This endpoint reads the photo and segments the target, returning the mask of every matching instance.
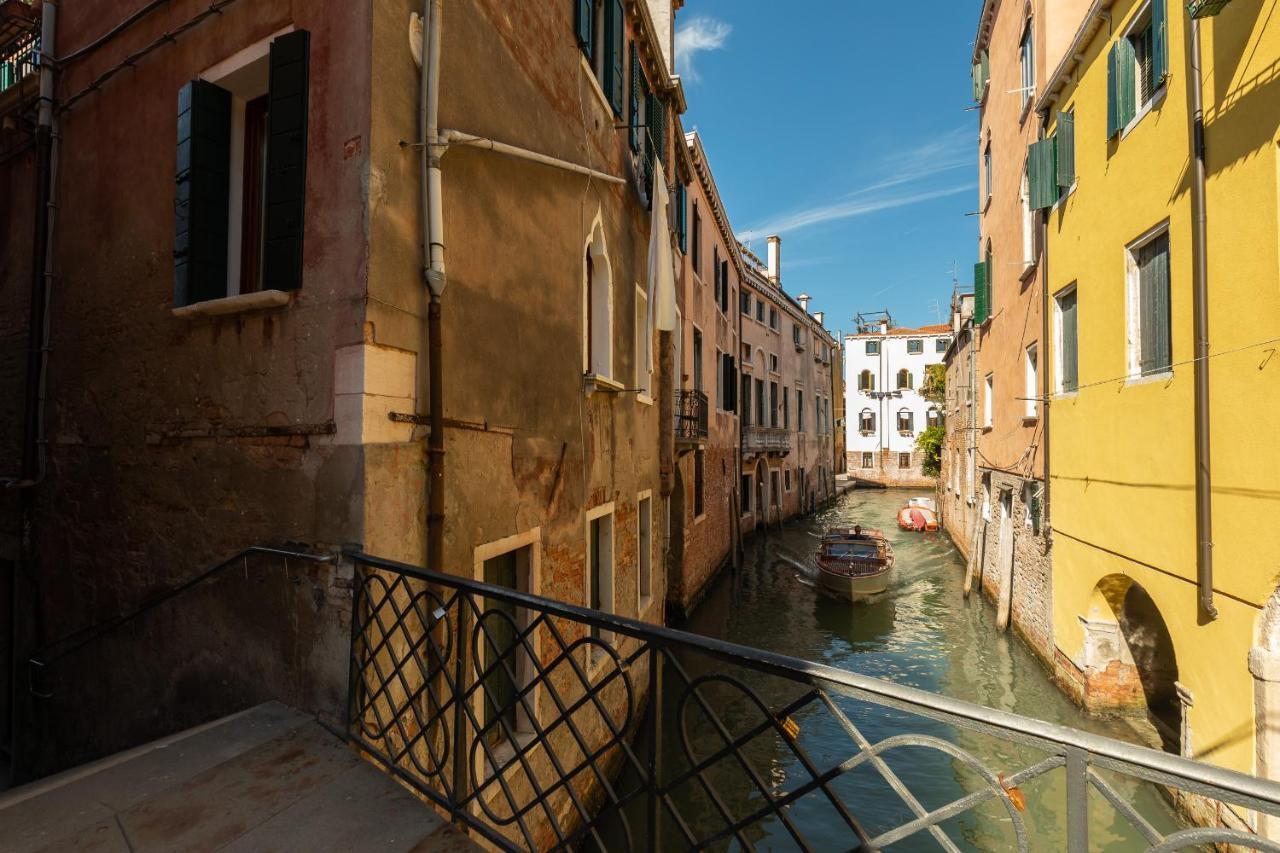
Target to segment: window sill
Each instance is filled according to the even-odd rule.
[[[1078,175],[1066,191],[1061,193],[1058,199],[1050,209],[1050,213],[1059,210],[1065,203],[1075,192],[1078,185]]]
[[[1024,426],[1034,426],[1039,420],[1039,415],[1024,415],[1021,420]]]
[[[1078,390],[1066,391],[1060,391],[1055,392],[1054,399],[1057,400],[1068,400],[1076,398],[1078,395]]]
[[[638,603],[638,616],[642,618],[647,614],[652,607],[657,597],[651,594],[641,596]]]
[[[242,313],[285,306],[292,300],[292,292],[277,290],[264,290],[256,292],[203,301],[173,308],[171,313],[177,318],[190,320],[200,318]]]
[[[1151,99],[1139,110],[1133,118],[1120,133],[1120,140],[1123,141],[1141,122],[1144,118],[1162,103],[1168,91],[1170,78],[1166,77],[1160,86],[1152,95]]]
[[[984,426],[980,429],[984,434],[992,432],[993,426],[989,424]]]
[[[692,524],[695,525],[702,523],[707,517],[706,512],[695,516],[692,521]]]
[[[1019,120],[1019,127],[1025,125],[1027,119],[1032,113],[1032,106],[1035,100],[1034,92],[1030,95],[1023,94],[1026,99],[1021,109]]]
[[[654,404],[654,398],[643,392],[638,392],[636,398],[636,402],[643,405],[650,406]]]
[[[1032,259],[1034,260],[1024,261],[1024,265],[1022,270],[1019,275],[1020,282],[1024,284],[1033,276],[1038,267],[1038,259]]]
[[[1149,384],[1166,383],[1172,380],[1174,376],[1174,372],[1170,370],[1160,372],[1146,375],[1132,375],[1126,378],[1124,383],[1124,387],[1136,386]]]
[[[625,386],[621,383],[608,377],[601,375],[587,372],[584,376],[584,383],[589,394],[598,391],[617,394],[625,390]]]

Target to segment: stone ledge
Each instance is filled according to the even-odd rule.
[[[232,314],[285,306],[291,301],[293,293],[279,290],[264,290],[257,292],[242,294],[198,302],[172,309],[173,316],[187,320]]]

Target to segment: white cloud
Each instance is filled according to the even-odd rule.
[[[695,65],[695,58],[699,52],[723,49],[732,29],[731,25],[723,21],[705,16],[691,18],[677,28],[674,43],[675,61],[678,73],[686,80],[691,82],[699,80]]]
[[[904,150],[891,152],[880,157],[874,170],[882,177],[875,182],[846,194],[837,201],[818,204],[781,214],[738,235],[743,241],[766,235],[783,233],[830,221],[840,220],[906,206],[976,190],[976,183],[970,181],[958,186],[954,182],[944,187],[927,187],[922,184],[945,173],[962,168],[974,168],[974,136],[971,129],[957,128],[919,145]]]

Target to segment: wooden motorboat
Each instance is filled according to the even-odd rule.
[[[822,538],[816,557],[819,585],[824,591],[848,601],[856,601],[884,592],[888,587],[894,560],[892,549],[881,531],[856,528],[830,528]]]
[[[897,515],[897,522],[900,529],[915,531],[935,531],[939,529],[937,508],[934,500],[927,498],[911,498],[899,511]]]

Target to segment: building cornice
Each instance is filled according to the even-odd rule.
[[[636,29],[642,62],[644,63],[647,77],[657,90],[671,99],[678,114],[682,114],[688,110],[682,83],[679,76],[672,74],[666,65],[657,36],[657,31],[645,0],[627,0],[627,7],[634,20],[638,22]]]
[[[1113,0],[1094,0],[1063,58],[1045,86],[1035,106],[1037,112],[1045,114],[1057,103],[1062,92],[1072,80],[1075,73],[1084,59],[1084,52],[1097,33],[1103,23],[1110,20],[1110,10]]]

